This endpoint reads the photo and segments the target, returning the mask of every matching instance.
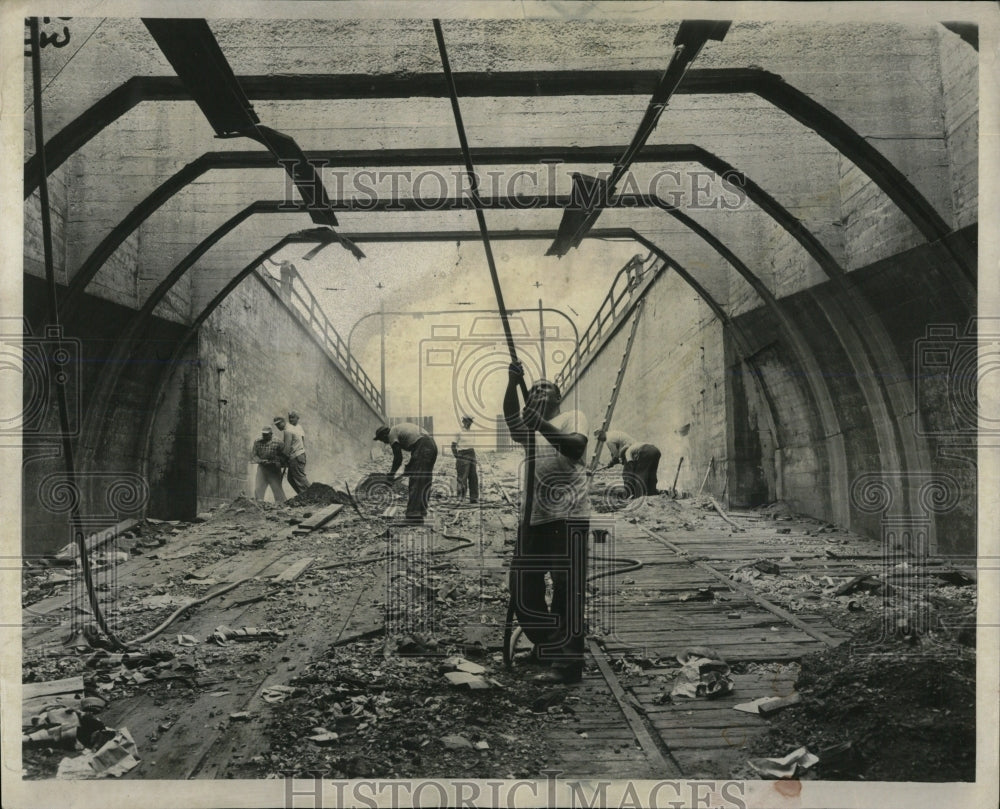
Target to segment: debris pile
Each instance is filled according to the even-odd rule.
[[[879,620],[872,620],[855,642],[803,658],[795,688],[801,700],[776,716],[768,733],[749,742],[749,767],[733,772],[733,778],[756,778],[765,772],[753,766],[756,758],[803,746],[819,758],[809,770],[809,776],[829,780],[950,782],[975,780],[976,751],[975,655],[961,646],[926,644],[918,648],[905,641],[885,637]],[[774,773],[771,777],[793,777]],[[804,777],[797,769],[794,777]]]
[[[350,505],[351,499],[347,493],[336,489],[324,483],[315,482],[303,491],[285,501],[285,505],[289,507],[324,506],[335,504]]]
[[[476,663],[454,653],[459,646],[439,642],[430,654],[412,654],[411,639],[388,646],[385,640],[362,641],[332,649],[290,682],[297,692],[289,696],[267,726],[269,750],[244,763],[233,775],[244,778],[264,778],[291,772],[335,778],[403,777],[416,774],[429,777],[536,777],[551,751],[544,738],[545,723],[558,717],[573,718],[575,699],[564,695],[535,712],[539,688],[514,687],[513,675],[504,670],[498,652]],[[486,686],[467,684],[473,678]]]

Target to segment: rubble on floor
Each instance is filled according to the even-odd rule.
[[[769,732],[753,740],[746,753],[749,759],[804,745],[819,756],[809,776],[825,780],[954,782],[975,780],[976,730],[975,656],[970,650],[954,643],[938,643],[929,637],[914,642],[885,635],[883,621],[874,617],[851,643],[803,659],[795,687],[801,701],[774,716]],[[735,778],[756,778],[752,764],[730,773]]]
[[[108,645],[88,614],[77,559],[32,560],[24,569],[23,602],[40,622],[31,631],[47,642],[25,643],[24,683],[63,683],[77,717],[55,709],[25,732],[40,734],[24,751],[26,778],[53,778],[62,773],[99,773],[91,758],[67,763],[69,727],[98,726],[96,754],[120,730],[123,736],[99,756],[110,774],[142,778],[194,702],[206,705],[205,732],[234,737],[234,753],[215,777],[272,778],[288,772],[332,777],[535,777],[552,762],[552,731],[569,727],[583,741],[594,735],[583,727],[592,695],[570,688],[528,684],[524,668],[504,669],[499,647],[507,601],[506,564],[516,532],[516,453],[500,458],[484,453],[481,509],[451,507],[443,488],[432,504],[435,544],[419,563],[387,532],[379,502],[352,501],[342,489],[318,483],[280,506],[241,497],[203,513],[192,523],[143,520],[94,551],[98,594],[109,620],[125,640],[146,636],[182,610],[170,626],[126,652]],[[650,687],[675,704],[724,693],[738,704],[748,700],[726,683],[752,672],[795,683],[795,700],[754,699],[751,710],[769,719],[772,735],[748,747],[738,778],[761,778],[749,760],[780,759],[803,747],[820,760],[803,770],[796,758],[796,777],[951,780],[967,777],[974,755],[974,577],[934,560],[883,559],[874,543],[774,505],[728,517],[751,528],[766,553],[736,562],[710,561],[732,581],[794,614],[818,616],[861,640],[872,639],[874,622],[896,658],[851,652],[852,644],[797,662],[744,661],[727,664],[712,653],[618,654],[609,663],[624,688]],[[594,511],[670,538],[734,534],[707,498],[650,497],[622,502],[605,495],[614,478],[608,473],[594,487]],[[725,581],[666,594],[623,575],[590,583],[591,602],[611,592],[625,608],[682,603],[738,619]],[[101,716],[130,701],[143,705],[145,727],[131,721],[106,728]],[[697,668],[690,695],[673,694],[686,664]],[[235,571],[259,556],[271,565],[241,579]],[[345,506],[328,522],[310,529],[307,522],[338,503]],[[350,480],[384,472],[384,460],[363,465]],[[117,578],[117,571],[141,567],[149,576]],[[202,600],[237,580],[236,588],[213,601]],[[492,530],[478,534],[486,514]]]

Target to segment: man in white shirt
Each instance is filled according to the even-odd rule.
[[[519,412],[518,389],[524,372],[519,363],[511,363],[503,407],[505,420],[515,443],[526,444],[531,430],[535,433],[533,504],[528,524],[521,539],[521,556],[512,563],[514,610],[522,630],[535,646],[532,653],[538,661],[551,663],[549,670],[535,679],[543,682],[576,683],[582,678],[586,628],[584,619],[587,545],[590,509],[585,461],[588,429],[584,415],[578,411],[560,412],[560,388],[546,380],[539,380],[530,388],[524,409]],[[551,608],[545,602],[545,573],[551,574],[553,589]]]
[[[276,416],[272,422],[283,434],[284,452],[287,459],[287,473],[288,481],[297,494],[309,487],[310,483],[305,473],[306,457],[304,434],[302,428],[297,426],[298,414],[293,410],[289,414],[289,422],[294,415],[294,422],[287,424],[283,416]]]
[[[410,459],[403,471],[409,477],[407,506],[405,515],[407,523],[422,524],[427,513],[433,469],[438,453],[437,445],[431,437],[417,425],[409,422],[403,422],[392,427],[384,426],[377,430],[374,439],[389,445],[393,452],[393,462],[386,480],[391,484],[395,479],[396,472],[402,464],[402,450],[410,452]]]
[[[638,442],[625,432],[596,430],[594,435],[599,441],[603,439],[611,455],[611,461],[603,468],[608,469],[619,463],[623,465],[623,482],[630,497],[636,498],[644,496],[657,494],[657,472],[661,454],[660,450],[653,444]]]
[[[462,428],[456,435],[451,444],[451,449],[456,461],[457,491],[457,497],[461,502],[468,491],[470,503],[477,503],[479,498],[479,485],[476,454],[475,449],[471,443],[470,429],[474,419],[469,416],[464,416],[461,421]]]

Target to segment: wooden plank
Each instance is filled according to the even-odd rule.
[[[113,526],[91,535],[85,539],[85,543],[88,553],[92,552],[118,536],[128,532],[138,524],[138,519],[127,519]],[[57,559],[76,558],[79,554],[78,545],[75,541],[64,546],[56,555]]]
[[[323,525],[328,522],[344,508],[344,504],[333,504],[300,523],[293,529],[293,533],[298,533],[310,531]]]
[[[306,557],[293,563],[273,578],[273,583],[288,583],[293,582],[299,578],[311,564],[314,560],[314,557]]]
[[[662,771],[665,776],[676,777],[683,776],[677,766],[664,757],[657,744],[647,730],[642,719],[630,703],[628,698],[610,667],[601,649],[593,639],[589,639],[588,643],[591,653],[620,707],[624,715],[643,750],[656,767]]]
[[[84,691],[84,682],[81,675],[64,679],[42,682],[26,683],[22,684],[22,699],[28,699],[53,695],[80,692]]]
[[[23,683],[22,688],[22,728],[31,726],[31,718],[51,705],[71,706],[83,698],[84,690],[84,682],[81,676],[58,680],[36,683]]]
[[[741,592],[747,597],[784,620],[801,629],[808,634],[832,648],[839,645],[839,641],[815,629],[808,627],[791,614],[759,595],[750,588],[728,579],[728,576],[700,562],[692,560],[692,563],[704,569],[711,574],[727,582],[730,587]],[[653,532],[646,529],[652,537],[665,541]]]

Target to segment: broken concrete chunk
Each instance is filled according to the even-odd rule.
[[[761,774],[776,778],[793,778],[796,774],[809,768],[818,763],[819,758],[808,751],[806,747],[800,747],[782,758],[768,758],[752,759],[748,762],[751,767]]]
[[[314,728],[313,731],[314,731],[313,735],[307,737],[307,739],[315,744],[322,746],[331,744],[339,739],[339,734],[325,729],[326,728]]]
[[[767,699],[758,706],[759,713],[764,716],[769,716],[787,707],[801,703],[801,696],[797,693],[793,693],[783,697],[775,697]]]
[[[482,750],[489,749],[489,744],[484,740],[475,742],[475,749]]]
[[[277,703],[284,702],[287,698],[296,694],[300,689],[294,687],[283,685],[273,685],[263,689],[261,696],[266,702],[273,703]]]
[[[442,664],[442,670],[447,671],[458,671],[465,672],[469,674],[480,675],[486,672],[485,667],[476,663],[469,661],[462,657],[453,656],[446,659]]]
[[[441,740],[442,744],[448,749],[454,750],[463,749],[472,749],[473,745],[469,740],[462,736],[458,735],[443,736]]]
[[[751,566],[762,573],[773,575],[780,575],[780,568],[774,561],[763,559],[765,560],[759,560]]]
[[[444,673],[445,678],[455,687],[465,687],[471,690],[478,690],[487,689],[491,687],[489,682],[483,678],[477,675],[462,671],[453,671]]]
[[[229,714],[229,719],[232,721],[249,721],[251,718],[251,714],[246,711],[242,711]]]
[[[934,577],[940,580],[946,585],[962,587],[972,585],[976,583],[975,579],[958,570],[941,570],[933,572]]]
[[[733,709],[742,712],[754,714],[759,714],[759,705],[773,698],[769,697],[760,697],[749,702],[737,704],[733,706]]]
[[[773,714],[782,709],[801,702],[801,697],[797,692],[783,697],[761,697],[746,703],[743,703],[733,706],[734,710],[766,716]]]
[[[264,629],[256,627],[246,627],[239,629],[234,629],[221,624],[215,631],[210,639],[223,646],[230,641],[282,640],[286,635],[285,631]]]

